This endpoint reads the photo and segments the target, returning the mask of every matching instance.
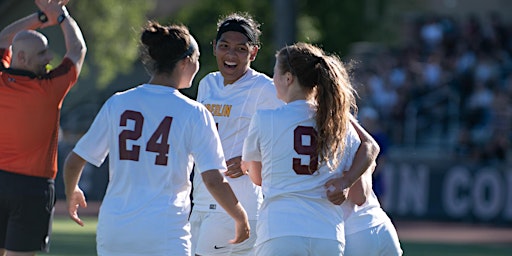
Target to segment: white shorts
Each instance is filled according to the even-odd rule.
[[[256,255],[259,256],[275,256],[273,255],[286,256],[305,255],[312,256],[342,256],[343,254],[344,245],[340,242],[336,240],[303,237],[299,236],[285,236],[281,237],[275,238],[266,241],[256,247]]]
[[[254,244],[256,240],[256,220],[249,220],[250,227],[251,229],[249,238],[244,242],[237,244],[231,244],[227,242],[235,237],[235,226],[234,221],[227,213],[217,212],[210,212],[192,211],[190,218],[192,240],[192,256],[196,255],[207,256],[211,255],[240,256],[254,256]]]
[[[354,255],[377,256],[399,256],[403,254],[397,233],[395,228],[391,221],[386,221],[386,222],[374,227],[369,228],[352,234],[346,234],[345,238],[346,240],[345,255]]]

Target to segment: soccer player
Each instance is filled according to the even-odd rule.
[[[251,62],[255,60],[259,49],[259,37],[261,33],[258,23],[248,14],[234,13],[219,21],[217,34],[213,44],[213,50],[216,58],[219,71],[208,74],[200,81],[198,91],[197,100],[208,108],[212,113],[220,135],[223,151],[227,160],[228,169],[225,174],[237,197],[247,211],[252,233],[248,240],[239,244],[226,244],[226,238],[231,236],[234,231],[232,221],[226,213],[208,192],[199,176],[194,175],[193,182],[193,207],[190,219],[192,230],[193,253],[197,255],[253,255],[253,249],[256,236],[254,232],[258,208],[262,201],[261,188],[253,184],[248,176],[246,176],[240,167],[243,143],[247,133],[251,116],[259,109],[265,109],[274,108],[283,104],[276,96],[275,89],[271,79],[266,75],[255,70],[250,67]],[[202,171],[200,166],[196,166],[196,171]]]
[[[198,176],[202,178],[209,192],[234,220],[233,230],[223,243],[240,243],[248,238],[250,230],[246,212],[237,199],[221,172],[226,170],[225,160],[215,123],[209,111],[202,105],[181,94],[178,89],[189,88],[199,68],[199,49],[195,39],[191,35],[186,27],[179,25],[162,26],[156,22],[148,22],[141,35],[143,50],[142,59],[152,77],[147,83],[114,95],[104,103],[88,131],[79,141],[64,163],[64,182],[69,215],[77,224],[84,225],[77,213],[78,207],[87,207],[84,195],[78,184],[83,167],[86,161],[99,167],[109,153],[109,184],[99,212],[97,235],[97,255],[190,255],[190,226],[188,221],[191,184],[189,178],[194,162],[201,171]]]
[[[69,1],[58,1],[36,0],[39,11],[18,20],[5,27],[0,33],[0,118],[1,122],[0,129],[0,255],[30,256],[39,251],[49,251],[50,233],[55,200],[54,180],[57,173],[57,161],[59,121],[60,111],[64,97],[77,81],[86,53],[86,46],[80,28],[64,6]],[[48,44],[48,39],[35,29],[53,26],[59,26],[64,37],[66,52],[60,65],[50,71],[46,67],[53,57]]]
[[[373,139],[369,145],[365,141],[362,158],[355,158],[361,142],[357,131],[351,123],[351,110],[356,111],[355,94],[344,66],[336,56],[326,55],[321,49],[310,44],[298,43],[283,48],[277,52],[273,78],[277,91],[278,97],[288,104],[275,110],[260,110],[253,116],[243,150],[244,165],[249,166],[249,175],[255,184],[261,185],[264,196],[257,225],[256,255],[343,255],[344,244],[343,209],[339,206],[346,198],[348,190],[376,157],[379,147]],[[359,172],[352,171],[342,172],[351,166],[353,158],[358,161]]]

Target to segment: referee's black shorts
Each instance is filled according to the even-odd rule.
[[[49,248],[49,241],[55,201],[55,194],[54,181],[51,179],[21,175],[0,170],[0,248],[4,248],[11,251],[25,252],[34,251],[41,251],[48,252]]]

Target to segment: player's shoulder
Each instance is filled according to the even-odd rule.
[[[355,143],[360,143],[360,138],[356,130],[352,124],[350,123],[346,125],[348,126],[348,127],[346,136],[352,141]]]
[[[222,80],[222,74],[218,71],[214,71],[216,72],[211,72],[206,75],[200,80],[200,84],[208,83],[208,84],[220,82],[218,81]]]
[[[256,110],[255,114],[253,115],[257,118],[263,120],[269,120],[274,117],[277,116],[283,115],[286,113],[283,113],[283,109],[282,107],[278,107],[274,109],[260,109]]]
[[[207,91],[211,90],[215,90],[212,88],[220,88],[222,83],[223,83],[223,78],[220,72],[216,71],[217,72],[213,72],[209,73],[202,78],[199,82],[198,87],[198,96],[207,94]]]
[[[273,84],[273,80],[269,76],[264,73],[257,71],[251,68],[247,71],[249,74],[250,79],[256,81],[256,84],[263,87],[267,87],[274,88]]]
[[[175,94],[177,101],[181,103],[180,109],[185,110],[187,109],[194,110],[201,112],[204,111],[208,111],[205,106],[197,101],[186,96],[178,91],[176,94],[175,92]]]
[[[133,87],[125,90],[116,92],[109,97],[106,102],[106,104],[111,104],[115,102],[126,101],[124,100],[129,101],[133,94],[137,94],[137,87]]]
[[[350,152],[355,154],[355,150],[356,152],[358,148],[361,143],[361,140],[357,132],[353,126],[353,125],[349,123],[346,135],[346,147],[349,151]]]

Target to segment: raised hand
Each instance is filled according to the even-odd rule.
[[[42,24],[40,28],[43,28],[59,24],[57,20],[59,15],[60,15],[67,12],[65,5],[70,1],[68,0],[35,0],[35,4],[37,5],[39,9],[45,13],[48,18],[48,21]]]

